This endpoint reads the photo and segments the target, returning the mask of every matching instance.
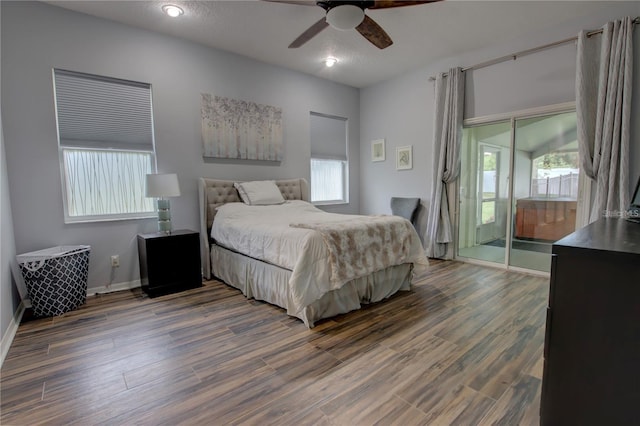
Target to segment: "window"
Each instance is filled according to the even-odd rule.
[[[344,182],[346,181],[345,177],[346,173],[346,161],[336,160],[331,160],[315,159],[311,158],[311,198],[312,202],[343,202],[346,200]]]
[[[347,121],[343,118],[311,113],[311,161],[310,165],[311,171],[311,201],[320,204],[335,204],[348,202],[348,175],[347,146]]]
[[[105,77],[55,69],[54,76],[56,111],[64,203],[65,223],[76,222],[154,217],[153,200],[144,195],[145,175],[154,172],[155,156],[154,151],[150,85]]]

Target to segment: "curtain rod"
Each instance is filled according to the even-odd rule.
[[[494,59],[470,66],[461,69],[464,71],[479,69],[510,60],[515,60],[519,57],[524,56],[568,43],[577,41],[579,37],[575,36],[575,37],[568,38],[540,46],[503,56]],[[602,33],[604,29],[598,29],[587,33],[587,37]],[[636,17],[632,22],[635,24],[640,24],[640,17]],[[428,81],[434,81],[436,77],[430,76]],[[448,73],[444,73],[444,77],[448,75]]]

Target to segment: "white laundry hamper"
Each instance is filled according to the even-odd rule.
[[[42,317],[57,316],[74,309],[85,303],[86,299],[89,260],[91,247],[87,245],[78,245],[76,246],[60,246],[17,255],[16,258],[23,276],[32,305],[35,316]]]

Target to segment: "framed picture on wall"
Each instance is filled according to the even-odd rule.
[[[404,146],[396,148],[396,170],[405,170],[412,169],[412,146]]]
[[[372,156],[371,161],[374,162],[385,161],[385,139],[378,139],[371,142],[371,154]]]

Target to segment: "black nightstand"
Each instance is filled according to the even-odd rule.
[[[160,233],[144,234],[137,234],[140,270],[141,288],[151,297],[177,292],[202,286],[200,243],[199,233],[191,230],[176,230],[169,234]]]

